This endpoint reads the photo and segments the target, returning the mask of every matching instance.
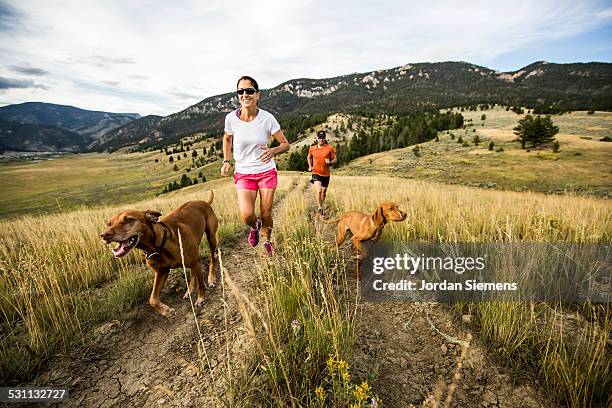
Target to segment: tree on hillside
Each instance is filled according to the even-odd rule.
[[[308,151],[310,146],[303,146],[301,149],[293,151],[290,155],[288,160],[287,165],[288,170],[300,171],[304,171],[308,170],[308,166],[307,159]]]
[[[190,178],[184,174],[183,174],[180,181],[180,184],[179,184],[181,188],[186,187],[192,185],[192,182]]]
[[[542,116],[538,115],[534,117],[531,115],[526,115],[523,119],[519,120],[518,125],[514,129],[514,133],[517,135],[523,149],[527,146],[531,147],[535,147],[540,145],[549,143],[554,141],[554,135],[558,133],[559,129],[553,123],[550,116]]]

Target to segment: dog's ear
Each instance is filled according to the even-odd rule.
[[[374,221],[376,225],[383,225],[384,223],[385,218],[384,217],[383,210],[382,206],[379,206],[375,211],[373,215],[373,221]]]
[[[157,223],[159,218],[162,214],[161,213],[157,211],[148,210],[146,211],[145,212],[145,219],[150,223]]]

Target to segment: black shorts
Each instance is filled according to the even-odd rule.
[[[329,185],[330,180],[330,176],[323,176],[316,174],[312,174],[312,178],[310,181],[313,185],[315,181],[317,181],[321,182],[322,187],[327,188]]]

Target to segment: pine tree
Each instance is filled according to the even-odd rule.
[[[180,181],[180,186],[181,188],[186,187],[191,185],[191,179],[185,174],[183,174]]]
[[[518,137],[521,144],[522,148],[531,147],[536,147],[540,145],[549,143],[555,141],[554,136],[558,133],[559,129],[553,123],[550,116],[542,116],[538,115],[534,117],[531,115],[526,115],[523,119],[519,120],[518,125],[514,128],[514,132]]]

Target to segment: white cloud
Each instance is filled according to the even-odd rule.
[[[231,91],[240,75],[249,74],[257,78],[262,88],[268,88],[290,79],[300,77],[318,78],[392,67],[411,62],[458,60],[485,62],[506,53],[590,31],[609,22],[610,10],[605,2],[564,0],[520,1],[492,3],[485,1],[441,1],[437,2],[395,1],[366,2],[262,1],[186,1],[182,2],[148,1],[57,1],[21,0],[14,5],[20,20],[3,32],[0,41],[0,76],[17,80],[27,79],[9,67],[26,66],[48,72],[40,81],[48,88],[28,88],[8,89],[1,98],[15,103],[33,100],[69,104],[89,109],[161,114],[176,112],[208,96]]]

